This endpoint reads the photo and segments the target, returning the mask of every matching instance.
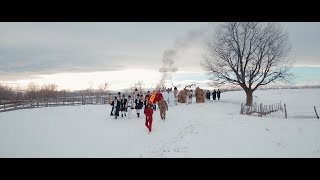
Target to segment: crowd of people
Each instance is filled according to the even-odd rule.
[[[125,95],[120,92],[113,97],[110,95],[109,103],[112,106],[110,116],[114,116],[115,119],[126,117],[126,116],[131,120],[134,109],[138,118],[140,118],[142,109],[146,117],[146,121],[145,124],[151,133],[153,117],[152,119],[153,112],[157,110],[157,106],[160,113],[161,120],[165,120],[166,116],[166,112],[169,106],[173,106],[177,104],[177,94],[173,92],[172,88],[163,88],[160,90],[151,92],[149,91],[145,94],[139,93],[137,89],[126,97]]]
[[[109,93],[109,102],[112,107],[111,109],[110,116],[114,116],[115,119],[126,117],[131,119],[135,110],[137,117],[140,118],[141,111],[143,111],[145,118],[145,125],[148,129],[150,134],[152,129],[153,113],[157,111],[157,107],[158,107],[160,114],[161,119],[164,120],[166,119],[166,113],[169,109],[170,106],[174,106],[178,104],[178,91],[176,87],[172,91],[172,88],[163,88],[159,90],[155,90],[152,92],[148,91],[145,95],[140,92],[136,89],[131,93],[127,96],[120,92],[116,95],[112,97]],[[215,88],[212,93],[213,100],[216,100],[216,96],[220,101],[220,90],[216,91],[215,92]],[[206,99],[210,100],[211,93],[208,89],[206,92]],[[192,91],[190,91],[190,95],[188,92],[188,98],[191,103],[192,99]]]

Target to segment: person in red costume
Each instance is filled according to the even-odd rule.
[[[150,134],[152,129],[153,113],[152,104],[148,104],[148,106],[144,111],[144,113],[146,117],[145,125],[148,129]]]

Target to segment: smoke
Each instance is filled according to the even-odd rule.
[[[159,72],[163,74],[162,75],[160,82],[157,84],[156,89],[158,89],[164,86],[164,85],[167,80],[171,80],[174,73],[178,71],[178,68],[174,66],[175,60],[177,58],[178,54],[182,52],[186,49],[191,45],[197,41],[205,34],[207,29],[198,29],[196,30],[192,30],[188,31],[185,37],[177,39],[174,44],[174,46],[172,49],[168,49],[164,51],[162,60],[163,64],[163,65],[159,70]]]

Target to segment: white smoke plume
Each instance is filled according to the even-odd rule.
[[[206,32],[206,29],[199,29],[197,30],[192,30],[188,31],[185,37],[176,40],[172,49],[168,49],[164,51],[162,60],[163,64],[163,65],[159,70],[159,72],[163,74],[162,75],[160,82],[157,84],[156,89],[158,89],[162,87],[164,87],[165,82],[172,79],[172,75],[179,70],[178,69],[178,68],[174,66],[175,60],[179,52],[181,53],[196,41],[200,39]]]

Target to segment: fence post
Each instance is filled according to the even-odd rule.
[[[255,102],[254,108],[254,112],[257,112],[257,103]]]
[[[272,111],[272,105],[269,105],[269,113],[273,112]]]
[[[287,115],[286,104],[284,104],[285,116],[286,120],[287,119]]]
[[[240,114],[243,114],[243,104],[242,102],[241,107]]]
[[[316,115],[317,119],[319,119],[319,117],[316,110],[316,109],[315,105],[314,108]]]

